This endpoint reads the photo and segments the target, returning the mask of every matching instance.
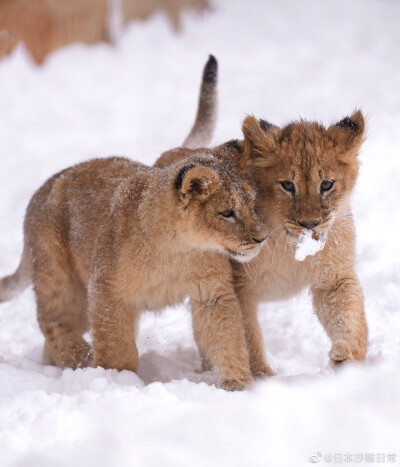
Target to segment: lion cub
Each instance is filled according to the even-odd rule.
[[[311,290],[315,312],[332,342],[330,357],[332,364],[336,365],[347,360],[364,360],[367,348],[367,327],[364,310],[363,292],[356,273],[355,232],[350,203],[350,197],[357,179],[359,166],[358,153],[364,139],[364,120],[362,112],[358,111],[327,128],[314,122],[298,121],[281,128],[249,116],[243,123],[244,140],[232,140],[209,151],[234,160],[243,171],[251,174],[258,189],[257,204],[265,220],[269,233],[267,247],[246,267],[237,263],[232,263],[236,291],[242,309],[251,370],[254,377],[273,374],[266,360],[262,335],[257,318],[257,311],[259,303],[288,299],[307,287]],[[295,254],[299,240],[305,231],[316,237],[326,237],[325,247],[313,256],[309,256],[303,261],[296,261]],[[155,166],[164,167],[192,153],[191,149],[182,148],[162,154]]]
[[[44,360],[62,367],[82,367],[88,365],[137,371],[138,355],[135,339],[140,313],[145,310],[158,310],[180,302],[189,295],[195,336],[201,347],[202,356],[216,369],[219,384],[226,389],[240,389],[252,380],[240,308],[234,290],[230,259],[248,261],[258,254],[267,234],[262,218],[255,209],[255,190],[247,177],[239,172],[231,160],[218,158],[210,154],[190,157],[164,169],[153,168],[118,157],[94,160],[73,166],[51,177],[33,196],[27,208],[24,225],[24,249],[20,265],[15,274],[0,281],[0,301],[7,300],[32,282],[37,301],[37,315],[40,328],[45,337]],[[90,329],[93,341],[93,353],[82,335]]]

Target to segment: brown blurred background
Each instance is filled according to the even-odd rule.
[[[160,11],[166,14],[174,30],[178,32],[181,27],[181,15],[184,10],[193,10],[201,13],[210,8],[210,0],[0,0],[0,59],[11,52],[18,42],[23,41],[37,63],[42,63],[47,55],[52,51],[67,44],[78,41],[92,44],[101,41],[114,42],[121,29],[128,23],[135,20],[145,20],[153,14]]]

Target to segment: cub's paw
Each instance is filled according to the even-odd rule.
[[[115,369],[119,371],[125,371],[123,370],[131,371],[136,373],[138,365],[138,359],[137,354],[133,354],[128,352],[113,354],[115,355],[105,355],[95,351],[93,359],[90,366],[94,368],[101,367],[105,369]]]
[[[226,378],[221,381],[220,380],[219,386],[224,389],[228,391],[240,391],[245,389],[253,382],[253,378],[250,374],[249,375],[238,377]]]
[[[89,344],[84,339],[79,338],[68,342],[64,341],[60,341],[56,346],[46,341],[43,352],[42,363],[46,365],[53,365],[62,368],[71,368],[73,369],[89,367],[94,356],[92,350]]]
[[[273,376],[276,374],[267,363],[263,365],[252,365],[251,368],[251,372],[254,379],[258,379]]]
[[[330,361],[331,365],[335,367],[343,365],[346,362],[353,361],[354,359],[350,346],[347,342],[343,341],[338,341],[332,345],[332,347],[329,353]]]
[[[70,352],[68,356],[68,361],[66,366],[68,366],[74,369],[81,368],[85,368],[90,366],[93,359],[93,352],[89,344],[83,340],[75,343],[71,348]]]

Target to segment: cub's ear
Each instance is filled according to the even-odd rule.
[[[221,181],[218,175],[215,171],[207,167],[190,165],[182,168],[179,173],[175,181],[175,188],[179,191],[179,195],[185,206],[188,204],[190,200],[195,200],[204,201],[221,186]]]
[[[263,167],[272,165],[276,159],[276,154],[277,140],[280,133],[280,128],[264,120],[259,121],[252,116],[247,116],[243,123],[242,129],[245,140],[245,151],[250,159],[253,159],[256,166]]]
[[[357,110],[350,116],[344,118],[335,124],[332,125],[328,128],[327,132],[330,137],[339,151],[336,157],[344,162],[351,162],[357,155],[360,147],[365,139],[365,121],[361,111]]]

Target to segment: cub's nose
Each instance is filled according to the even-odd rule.
[[[266,239],[268,235],[268,231],[264,223],[263,222],[259,223],[253,226],[249,233],[252,239],[255,243],[261,244]]]
[[[265,237],[260,238],[262,237],[256,238],[257,237],[252,237],[253,241],[257,243],[262,243],[265,239],[266,241],[267,236],[263,236]]]
[[[319,221],[303,221],[305,222],[299,221],[299,224],[303,226],[307,229],[311,229],[310,230],[314,227],[319,224]]]

